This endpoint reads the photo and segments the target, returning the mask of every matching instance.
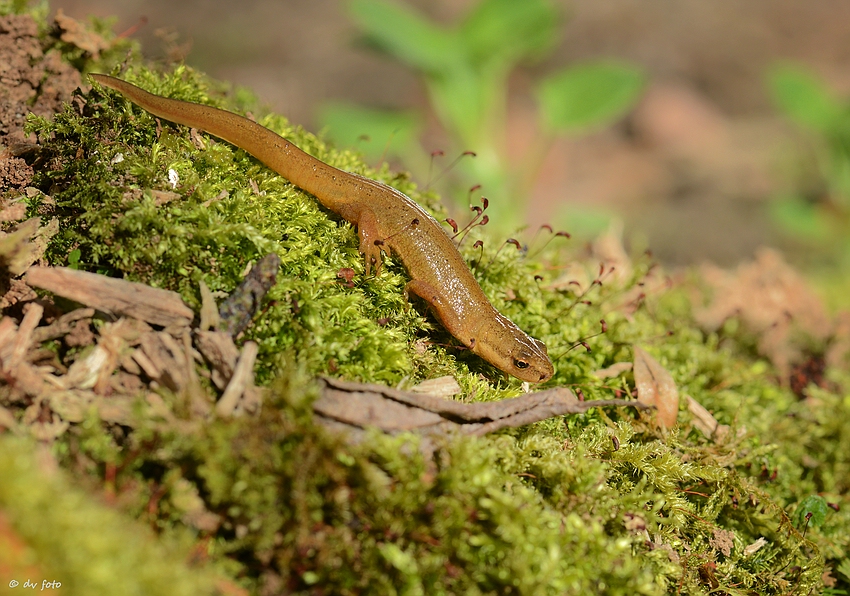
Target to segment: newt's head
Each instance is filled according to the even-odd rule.
[[[494,318],[488,318],[489,324],[483,325],[479,328],[474,342],[470,344],[471,351],[498,368],[524,381],[535,383],[546,382],[554,373],[554,368],[543,343],[529,336],[507,318],[496,311]]]

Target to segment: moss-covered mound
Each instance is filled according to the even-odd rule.
[[[559,238],[518,251],[478,226],[460,247],[494,305],[549,347],[558,371],[546,386],[569,386],[586,399],[636,396],[634,349],[640,346],[673,380],[681,401],[675,427],[661,431],[653,417],[613,409],[554,419],[482,438],[448,439],[424,456],[416,436],[374,433],[357,446],[314,425],[310,407],[318,374],[406,387],[426,378],[454,375],[463,391],[456,400],[495,400],[520,394],[522,386],[459,348],[419,302],[407,309],[403,296],[405,270],[391,260],[378,277],[364,277],[355,230],[238,148],[156,119],[111,92],[91,88],[83,79],[60,113],[29,116],[26,132],[0,160],[29,172],[0,178],[4,230],[11,233],[23,220],[40,217],[40,263],[92,271],[178,291],[186,302],[200,310],[202,281],[220,298],[235,288],[250,265],[273,251],[282,261],[276,284],[241,341],[258,343],[257,382],[267,387],[259,414],[226,419],[200,415],[185,393],[149,383],[139,389],[132,422],[106,419],[93,408],[71,420],[57,405],[0,378],[0,461],[0,567],[3,581],[60,581],[65,594],[545,594],[809,594],[850,589],[850,402],[845,358],[849,330],[838,323],[816,338],[747,325],[746,317],[725,317],[714,327],[695,317],[707,286],[694,276],[671,284],[646,256],[614,258],[599,246],[577,249]],[[127,42],[112,40],[105,27],[58,22],[0,3],[0,33],[11,31],[33,65],[47,57],[77,72],[110,72],[160,94],[250,114],[324,161],[393,185],[444,218],[436,196],[421,193],[407,177],[364,164],[354,152],[335,149],[276,115],[264,115],[248,93],[230,90],[185,67],[149,68]],[[97,316],[76,332],[89,340],[47,339],[24,355],[0,345],[0,367],[21,358],[67,366],[88,358],[109,322]],[[32,302],[45,305],[45,323],[73,307],[30,291],[6,262],[4,316],[17,327]],[[207,365],[197,360],[202,391],[215,394]],[[32,432],[34,423],[67,422],[51,436]],[[48,87],[52,70],[43,68],[33,98]]]

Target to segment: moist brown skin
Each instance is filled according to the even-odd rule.
[[[157,117],[205,131],[246,151],[296,186],[314,195],[322,205],[356,226],[360,237],[360,251],[365,257],[365,273],[369,276],[373,264],[377,275],[381,265],[381,251],[390,250],[402,260],[411,278],[405,289],[405,295],[413,293],[427,302],[446,329],[473,352],[501,370],[525,381],[537,383],[549,380],[554,371],[544,344],[526,334],[491,305],[451,239],[437,221],[407,196],[392,187],[333,167],[307,154],[278,134],[239,115],[212,107],[153,95],[134,85],[107,75],[91,74],[90,78],[102,85],[113,89]]]

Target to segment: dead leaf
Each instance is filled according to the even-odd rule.
[[[431,395],[433,396],[446,398],[460,393],[462,390],[454,377],[450,375],[426,380],[411,388],[413,392]]]
[[[603,369],[600,369],[591,373],[594,376],[601,379],[616,377],[620,375],[621,373],[632,369],[634,365],[630,362],[620,362]]]
[[[710,561],[703,564],[698,567],[698,574],[702,582],[713,590],[719,587],[719,582],[716,577],[716,564]]]
[[[707,437],[715,436],[720,439],[728,432],[729,428],[727,425],[721,425],[710,412],[692,397],[686,395],[686,399],[689,411],[693,417],[692,425]]]
[[[65,42],[73,45],[91,54],[93,58],[97,59],[102,51],[109,47],[109,43],[102,37],[77,20],[64,14],[61,8],[57,10],[55,18],[56,25],[61,29],[60,39]]]
[[[585,412],[594,407],[623,406],[644,409],[644,405],[634,401],[618,400],[579,401],[570,390],[562,387],[531,393],[500,401],[467,404],[428,395],[423,395],[372,384],[362,384],[323,377],[322,395],[312,404],[317,421],[330,428],[351,432],[355,441],[362,435],[362,429],[373,427],[388,433],[410,431],[430,436],[458,433],[479,436],[505,428],[515,428],[557,416]]]
[[[670,373],[640,347],[634,345],[634,376],[639,402],[656,407],[658,424],[664,429],[669,429],[675,425],[678,413],[679,399],[678,389]]]
[[[837,582],[836,578],[831,575],[831,569],[827,567],[822,574],[821,578],[824,586],[828,588],[832,588],[836,586]]]
[[[758,336],[758,350],[773,362],[785,382],[789,377],[792,365],[803,359],[806,342],[800,339],[813,339],[821,346],[833,332],[835,326],[823,303],[800,274],[787,264],[778,252],[768,249],[759,249],[754,262],[742,264],[733,272],[725,271],[713,265],[702,266],[702,276],[711,288],[713,295],[709,304],[696,310],[695,315],[700,325],[709,330],[716,330],[729,318],[738,317],[746,329]]]
[[[760,549],[767,544],[767,540],[763,537],[761,537],[744,549],[743,553],[745,557],[749,557]]]

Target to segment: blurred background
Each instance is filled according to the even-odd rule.
[[[253,89],[269,108],[343,145],[355,144],[373,165],[385,157],[396,167],[410,170],[421,185],[433,184],[455,205],[465,206],[482,194],[491,199],[491,223],[512,233],[526,220],[531,234],[543,222],[588,237],[620,221],[627,246],[650,249],[664,263],[678,265],[711,261],[728,266],[749,258],[762,245],[779,246],[793,263],[809,272],[850,271],[850,120],[847,108],[850,89],[850,3],[838,0],[617,0],[609,3],[595,0],[286,0],[272,1],[52,0],[51,7],[75,18],[116,16],[114,30],[141,40],[147,56],[161,61],[183,60],[215,77]],[[464,151],[477,152],[477,158],[465,157],[444,176],[442,172]],[[477,183],[483,187],[471,195],[466,189]]]

